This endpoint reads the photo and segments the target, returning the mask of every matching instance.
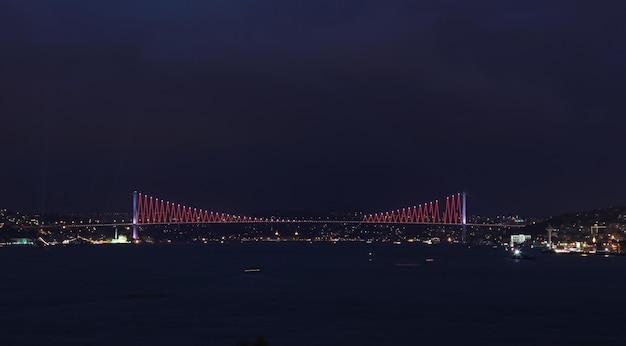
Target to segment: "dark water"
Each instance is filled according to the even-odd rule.
[[[439,246],[348,243],[250,243],[230,244],[149,246],[113,245],[43,249],[10,247],[0,248],[0,338],[2,345],[232,345],[261,336],[271,345],[435,345],[461,343],[474,345],[583,344],[626,345],[626,336],[621,329],[624,322],[626,282],[626,257],[545,255],[533,260],[509,260],[505,252],[487,247]],[[262,267],[261,274],[243,274],[243,268]],[[425,258],[435,258],[434,263],[426,263]],[[397,263],[417,265],[398,267]]]

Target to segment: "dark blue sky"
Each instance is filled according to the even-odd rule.
[[[200,208],[237,213],[250,213],[265,210],[326,210],[337,208],[376,212],[412,205],[465,190],[470,193],[470,212],[540,215],[614,205],[626,205],[626,117],[626,32],[619,3],[598,5],[575,1],[472,1],[284,1],[144,1],[106,2],[21,0],[0,2],[0,100],[2,155],[0,207],[36,212],[128,210],[133,189]]]

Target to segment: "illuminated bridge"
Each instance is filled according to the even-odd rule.
[[[447,197],[444,204],[437,201],[425,203],[415,206],[374,214],[365,215],[361,220],[318,220],[271,218],[252,217],[211,211],[186,206],[143,194],[135,191],[133,195],[133,239],[138,239],[138,225],[178,224],[261,223],[328,223],[332,222],[341,223],[382,224],[388,223],[397,224],[427,224],[458,225],[462,227],[462,240],[465,241],[467,221],[466,214],[466,196],[465,192]],[[480,226],[499,226],[497,225],[476,225]]]

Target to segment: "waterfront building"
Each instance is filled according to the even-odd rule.
[[[519,234],[515,234],[517,235],[511,235],[510,238],[510,244],[513,246],[517,244],[521,244],[525,242],[526,241],[530,241],[531,239],[531,235]]]

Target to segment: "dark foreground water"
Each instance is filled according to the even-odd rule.
[[[510,260],[504,251],[485,247],[410,244],[320,243],[249,243],[233,244],[146,246],[112,245],[42,249],[11,247],[0,248],[0,345],[234,345],[263,336],[269,345],[435,345],[458,343],[474,345],[585,344],[626,345],[625,323],[626,257],[544,255],[535,260]],[[247,267],[262,267],[261,274],[243,274]],[[425,258],[435,258],[434,263],[426,263]]]

